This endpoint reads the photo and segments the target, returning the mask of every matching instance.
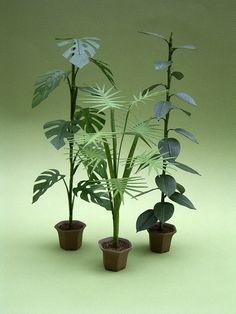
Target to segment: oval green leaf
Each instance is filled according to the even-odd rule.
[[[172,63],[172,61],[157,61],[159,62],[155,63],[155,68],[156,70],[160,70],[168,68]]]
[[[175,71],[171,73],[172,76],[179,80],[183,79],[184,78],[184,74],[180,72],[176,71]]]
[[[160,190],[166,195],[169,196],[173,194],[175,192],[176,188],[176,183],[175,179],[171,176],[169,175],[163,174],[159,176],[156,176],[155,181]]]
[[[171,162],[175,161],[175,160],[178,156],[180,152],[180,144],[178,140],[174,138],[165,138],[161,140],[160,140],[158,144],[158,148],[160,153],[163,157],[164,158]]]
[[[153,210],[152,209],[148,209],[139,216],[136,222],[136,230],[137,232],[148,229],[156,223],[157,219],[155,215]]]
[[[190,95],[184,92],[180,92],[173,94],[180,99],[193,106],[197,106],[196,102],[195,101]]]
[[[174,131],[186,137],[192,141],[198,144],[198,142],[195,136],[190,132],[184,129],[180,128],[176,128],[172,130],[174,130]]]
[[[154,209],[154,213],[156,218],[163,223],[167,221],[173,216],[174,210],[174,205],[170,203],[166,202],[160,202],[156,204],[155,203]]]
[[[172,102],[165,101],[161,101],[157,103],[155,109],[155,116],[156,116],[158,120],[165,118],[168,113],[173,107],[171,103]]]
[[[172,201],[173,201],[181,205],[191,209],[196,209],[190,200],[184,195],[177,192],[176,192],[169,197]]]

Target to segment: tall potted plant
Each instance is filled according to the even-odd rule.
[[[69,215],[69,220],[61,221],[54,226],[58,232],[60,245],[64,250],[75,250],[80,248],[82,241],[82,233],[86,225],[82,222],[73,219],[73,214],[75,202],[75,195],[73,191],[75,184],[75,178],[80,164],[77,163],[74,152],[74,137],[77,132],[84,130],[89,133],[94,133],[101,130],[105,122],[104,113],[94,109],[83,109],[78,103],[78,93],[80,89],[78,82],[78,75],[81,69],[90,63],[95,64],[106,76],[113,85],[114,83],[112,73],[108,67],[107,64],[94,58],[96,51],[100,46],[100,39],[93,37],[88,37],[77,39],[72,38],[62,39],[57,39],[56,42],[59,47],[68,46],[63,55],[71,65],[71,69],[67,71],[59,69],[52,70],[40,76],[35,84],[35,89],[32,104],[33,109],[43,102],[59,85],[63,81],[67,82],[69,93],[69,102],[68,109],[69,119],[65,120],[59,119],[45,123],[43,127],[45,131],[46,138],[50,140],[51,144],[58,150],[65,146],[68,142],[69,148],[69,170],[68,179],[56,169],[50,169],[41,173],[36,179],[33,190],[33,204],[50,188],[56,183],[61,181],[64,185],[68,201]]]
[[[153,209],[149,209],[143,212],[138,218],[136,224],[137,231],[148,230],[149,236],[150,249],[155,252],[161,253],[169,251],[172,237],[176,230],[175,226],[166,222],[171,218],[174,212],[174,206],[173,202],[191,209],[195,209],[194,205],[185,195],[185,188],[174,179],[168,172],[168,168],[175,167],[193,174],[200,174],[190,167],[176,160],[180,152],[180,142],[172,134],[176,133],[182,135],[193,142],[198,143],[196,137],[190,132],[182,128],[170,128],[170,118],[174,117],[174,113],[179,110],[189,117],[192,114],[174,103],[178,99],[196,108],[196,102],[190,95],[185,92],[174,92],[172,84],[174,79],[180,80],[184,77],[183,73],[173,69],[175,65],[173,59],[174,53],[180,49],[196,49],[193,45],[174,46],[172,32],[168,39],[159,34],[147,32],[142,32],[143,34],[153,36],[161,39],[166,43],[168,48],[167,57],[166,61],[158,61],[155,65],[155,70],[166,70],[166,82],[154,84],[147,88],[144,92],[152,90],[160,86],[164,86],[167,90],[166,95],[164,100],[158,102],[155,107],[155,116],[158,122],[162,122],[163,128],[163,135],[158,144],[158,153],[152,158],[156,159],[163,158],[163,169],[161,175],[160,173],[155,177],[156,189],[160,189],[161,195],[160,200],[154,205]]]
[[[86,186],[93,189],[94,193],[93,198],[100,190],[99,205],[100,205],[111,211],[113,223],[113,236],[99,240],[100,247],[103,252],[103,261],[105,269],[114,271],[118,271],[126,267],[128,253],[131,250],[132,246],[129,240],[119,237],[119,222],[120,208],[124,198],[124,193],[132,196],[132,192],[136,192],[145,187],[145,183],[142,178],[134,175],[132,171],[139,163],[139,156],[136,152],[136,148],[140,140],[149,146],[156,134],[157,130],[157,126],[152,124],[152,119],[138,121],[134,121],[130,114],[132,110],[138,103],[142,103],[150,99],[154,95],[158,94],[161,92],[151,93],[147,92],[136,97],[132,101],[126,102],[119,95],[119,91],[111,89],[106,89],[97,85],[96,87],[91,87],[87,88],[88,95],[85,99],[84,102],[93,108],[97,109],[101,112],[108,110],[110,119],[107,132],[101,131],[91,136],[77,136],[78,153],[76,158],[85,165],[88,172],[89,180],[86,182],[81,182],[73,189],[76,194],[80,192],[83,199],[89,202],[91,195],[86,194]],[[124,148],[124,144],[127,137],[132,138],[128,152]],[[124,117],[120,120],[117,116],[117,111],[124,113]],[[103,192],[106,191],[105,198]]]

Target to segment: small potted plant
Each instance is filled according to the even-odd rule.
[[[185,137],[195,143],[198,143],[196,137],[190,132],[182,128],[170,128],[169,124],[170,116],[173,117],[175,112],[178,110],[189,117],[192,116],[190,112],[175,104],[176,100],[178,99],[196,108],[196,102],[190,95],[184,92],[174,92],[172,86],[172,80],[176,79],[180,80],[184,77],[183,73],[172,69],[174,68],[173,56],[178,49],[196,49],[193,45],[174,46],[173,41],[173,36],[171,32],[169,39],[159,34],[146,32],[141,32],[145,34],[153,36],[157,38],[161,38],[167,45],[168,49],[168,58],[164,61],[158,61],[155,65],[155,70],[167,70],[167,76],[166,83],[161,83],[154,84],[147,88],[144,93],[160,86],[164,86],[167,90],[166,95],[164,100],[158,102],[155,107],[155,116],[158,122],[163,122],[163,136],[159,141],[157,146],[159,151],[151,158],[155,160],[163,159],[163,166],[162,173],[155,176],[156,189],[160,189],[161,195],[160,200],[154,205],[153,209],[149,209],[143,212],[138,218],[136,224],[137,231],[146,230],[149,232],[149,237],[150,249],[155,252],[162,253],[169,251],[172,237],[176,231],[176,227],[172,224],[166,223],[172,216],[174,212],[174,205],[171,201],[191,209],[195,209],[194,205],[184,194],[186,189],[173,178],[168,172],[168,168],[175,167],[193,174],[200,174],[190,167],[176,160],[180,152],[180,142],[172,134],[177,133]]]
[[[90,199],[86,192],[86,185],[93,189],[95,198],[97,193],[106,191],[105,198],[102,193],[100,199],[100,205],[111,211],[113,222],[113,235],[100,240],[99,244],[103,254],[103,262],[106,270],[117,271],[124,269],[126,266],[128,254],[132,247],[132,245],[129,240],[119,237],[119,222],[120,208],[124,198],[124,194],[132,195],[133,192],[139,191],[146,186],[142,178],[133,175],[132,170],[138,163],[138,155],[135,154],[138,143],[141,141],[149,146],[152,138],[156,136],[157,126],[152,124],[152,119],[141,121],[137,121],[130,115],[131,111],[138,103],[142,103],[150,99],[154,95],[158,94],[161,92],[141,94],[129,102],[124,101],[119,95],[119,91],[111,89],[106,89],[97,85],[96,87],[91,87],[87,88],[88,95],[83,101],[101,112],[108,110],[110,120],[105,132],[102,130],[91,136],[85,135],[84,137],[80,135],[76,136],[78,148],[77,159],[85,165],[88,172],[89,180],[85,183],[80,183],[73,189],[76,194],[80,192],[83,199],[89,201]],[[124,145],[128,139],[126,137],[131,137],[131,141],[129,150],[124,149]],[[124,118],[117,118],[117,110],[120,114],[124,113]],[[84,185],[84,191],[80,190]]]
[[[82,222],[73,219],[73,213],[75,201],[75,195],[73,191],[75,183],[75,176],[80,165],[76,161],[74,150],[74,137],[77,132],[84,130],[89,133],[94,133],[101,130],[105,122],[104,113],[94,109],[83,109],[78,103],[78,93],[80,89],[77,82],[78,73],[83,68],[90,63],[95,64],[106,76],[113,85],[114,83],[112,73],[106,63],[93,58],[97,50],[100,46],[100,39],[93,37],[88,37],[79,39],[70,38],[64,39],[57,39],[56,42],[59,47],[68,46],[63,55],[71,65],[71,70],[67,71],[59,69],[52,70],[40,76],[35,84],[35,89],[33,97],[32,106],[34,108],[47,98],[59,85],[63,81],[67,82],[69,91],[69,107],[68,105],[69,120],[65,120],[59,119],[45,123],[43,127],[45,131],[46,138],[50,140],[51,144],[58,150],[65,146],[68,142],[69,150],[69,154],[68,158],[69,168],[68,180],[66,182],[66,175],[62,174],[56,169],[50,169],[41,173],[36,179],[33,190],[33,204],[50,188],[56,183],[61,181],[64,185],[68,201],[69,213],[69,219],[56,224],[55,227],[58,232],[60,245],[64,250],[76,250],[81,247],[83,231],[86,225]]]

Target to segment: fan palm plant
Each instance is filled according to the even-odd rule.
[[[63,80],[67,83],[70,97],[68,109],[69,113],[69,120],[65,120],[59,119],[45,123],[43,127],[45,131],[46,138],[50,140],[51,144],[58,150],[65,146],[68,142],[69,146],[69,169],[68,180],[66,180],[66,176],[56,169],[50,169],[41,173],[36,179],[33,191],[33,204],[50,188],[56,183],[60,181],[64,184],[68,200],[69,214],[69,220],[65,222],[63,227],[61,223],[59,228],[71,230],[76,228],[76,224],[73,220],[73,214],[75,198],[73,191],[75,183],[74,182],[75,175],[79,166],[75,163],[74,152],[74,144],[73,139],[75,134],[84,130],[90,133],[94,133],[101,130],[105,122],[105,114],[95,108],[91,109],[84,109],[78,105],[78,94],[80,87],[78,84],[78,77],[81,69],[91,63],[95,64],[105,75],[110,82],[114,85],[113,75],[107,64],[94,58],[96,51],[100,46],[100,39],[93,37],[87,37],[79,39],[70,38],[64,39],[57,39],[56,42],[59,47],[67,46],[67,50],[62,54],[67,59],[71,65],[71,69],[67,71],[59,69],[52,70],[40,76],[35,84],[35,89],[33,97],[32,106],[34,108],[43,102],[59,85]],[[69,248],[72,249],[74,245],[69,245]],[[62,247],[67,246],[60,243]]]
[[[113,222],[113,235],[105,245],[113,250],[119,249],[124,239],[119,238],[119,219],[120,207],[124,200],[124,193],[133,197],[133,193],[138,193],[147,186],[145,182],[141,177],[135,176],[133,172],[134,167],[140,165],[139,160],[140,155],[136,151],[137,145],[141,140],[150,149],[152,144],[152,139],[157,137],[158,130],[157,125],[151,118],[143,121],[133,121],[131,113],[132,109],[139,103],[144,103],[163,91],[150,93],[149,91],[136,97],[135,95],[132,101],[126,101],[120,96],[120,92],[111,88],[108,90],[104,87],[96,86],[82,89],[88,93],[83,102],[93,109],[98,109],[100,113],[108,110],[110,119],[109,124],[105,126],[109,131],[99,131],[95,134],[84,134],[84,136],[79,134],[74,138],[77,148],[77,152],[75,152],[75,157],[78,163],[83,163],[87,170],[89,179],[88,181],[79,184],[74,189],[75,194],[81,193],[80,197],[89,202],[96,194],[86,193],[92,187],[95,193],[100,191],[100,196],[97,202],[102,206],[111,211]],[[131,139],[130,148],[128,150],[125,146],[127,138]],[[123,114],[122,123],[118,117],[118,112]],[[108,265],[104,262],[105,268],[110,269]]]

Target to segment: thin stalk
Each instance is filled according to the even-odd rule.
[[[114,177],[117,178],[117,138],[115,132],[116,132],[115,121],[115,113],[113,107],[110,111],[110,112],[111,130],[113,134],[112,137],[113,156],[113,163]]]
[[[130,176],[133,166],[133,161],[132,161],[135,150],[138,142],[139,137],[137,134],[134,138],[133,142],[130,149],[127,160],[123,174],[123,178],[126,178]]]
[[[127,126],[129,116],[130,112],[130,110],[131,106],[129,106],[125,119],[124,127],[123,130],[121,139],[119,149],[117,163],[117,167],[120,167],[119,166],[121,156],[121,152],[123,144],[125,134]],[[117,172],[118,172],[118,168],[117,168]]]

